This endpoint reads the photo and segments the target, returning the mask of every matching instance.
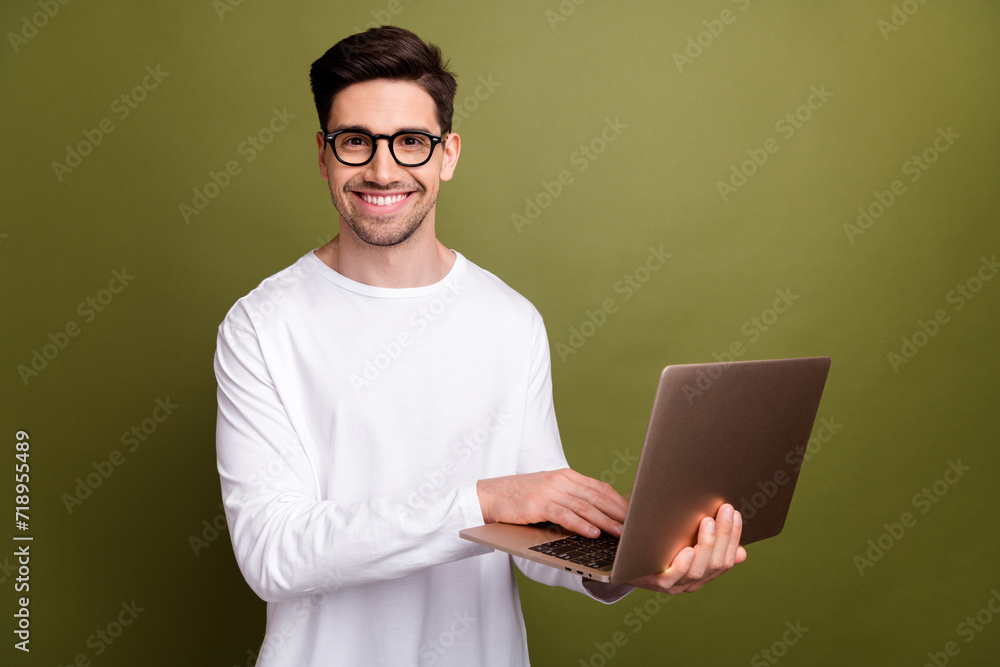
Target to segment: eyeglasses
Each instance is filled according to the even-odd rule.
[[[392,156],[399,165],[405,167],[417,167],[426,164],[430,159],[436,145],[443,142],[443,137],[417,130],[403,130],[392,135],[374,134],[361,129],[348,129],[325,134],[324,139],[331,147],[337,160],[348,166],[362,166],[369,163],[375,155],[378,140],[386,139]]]

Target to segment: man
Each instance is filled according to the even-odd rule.
[[[234,306],[220,327],[215,367],[219,384],[218,463],[234,551],[247,583],[268,603],[267,630],[258,665],[527,665],[526,642],[511,560],[530,578],[612,603],[632,589],[595,582],[480,547],[457,537],[460,529],[493,521],[516,523],[551,521],[584,535],[619,534],[627,503],[609,486],[566,468],[552,405],[548,344],[540,316],[528,302],[496,278],[435,239],[435,204],[441,182],[452,178],[460,153],[460,137],[449,131],[456,84],[437,50],[406,30],[383,26],[341,41],[312,65],[311,78],[322,130],[316,136],[320,171],[339,215],[339,236],[263,283]],[[743,559],[739,515],[726,505],[715,519],[704,518],[697,546],[681,552],[668,570],[632,584],[670,593],[694,590]]]

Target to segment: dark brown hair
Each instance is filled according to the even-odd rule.
[[[421,86],[433,98],[437,111],[437,118],[442,134],[450,132],[453,113],[453,102],[457,87],[455,75],[449,71],[438,47],[424,42],[412,32],[395,26],[380,26],[341,40],[312,64],[310,72],[311,85],[321,127],[326,132],[334,97],[343,89],[353,84],[380,79],[411,81]]]

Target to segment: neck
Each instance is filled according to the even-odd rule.
[[[395,288],[420,287],[438,282],[446,276],[454,264],[456,256],[432,235],[426,239],[415,238],[421,230],[408,240],[395,246],[373,246],[359,239],[345,223],[341,222],[339,234],[316,252],[317,257],[331,268],[346,277],[360,283],[378,287]]]

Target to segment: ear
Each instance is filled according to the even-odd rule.
[[[440,174],[440,179],[443,181],[451,180],[460,154],[461,144],[460,136],[455,133],[448,133],[442,147],[444,156],[442,163]]]
[[[326,160],[326,143],[324,139],[324,132],[317,132],[316,137],[318,152],[318,159],[321,176],[324,180],[329,181],[329,177]]]

